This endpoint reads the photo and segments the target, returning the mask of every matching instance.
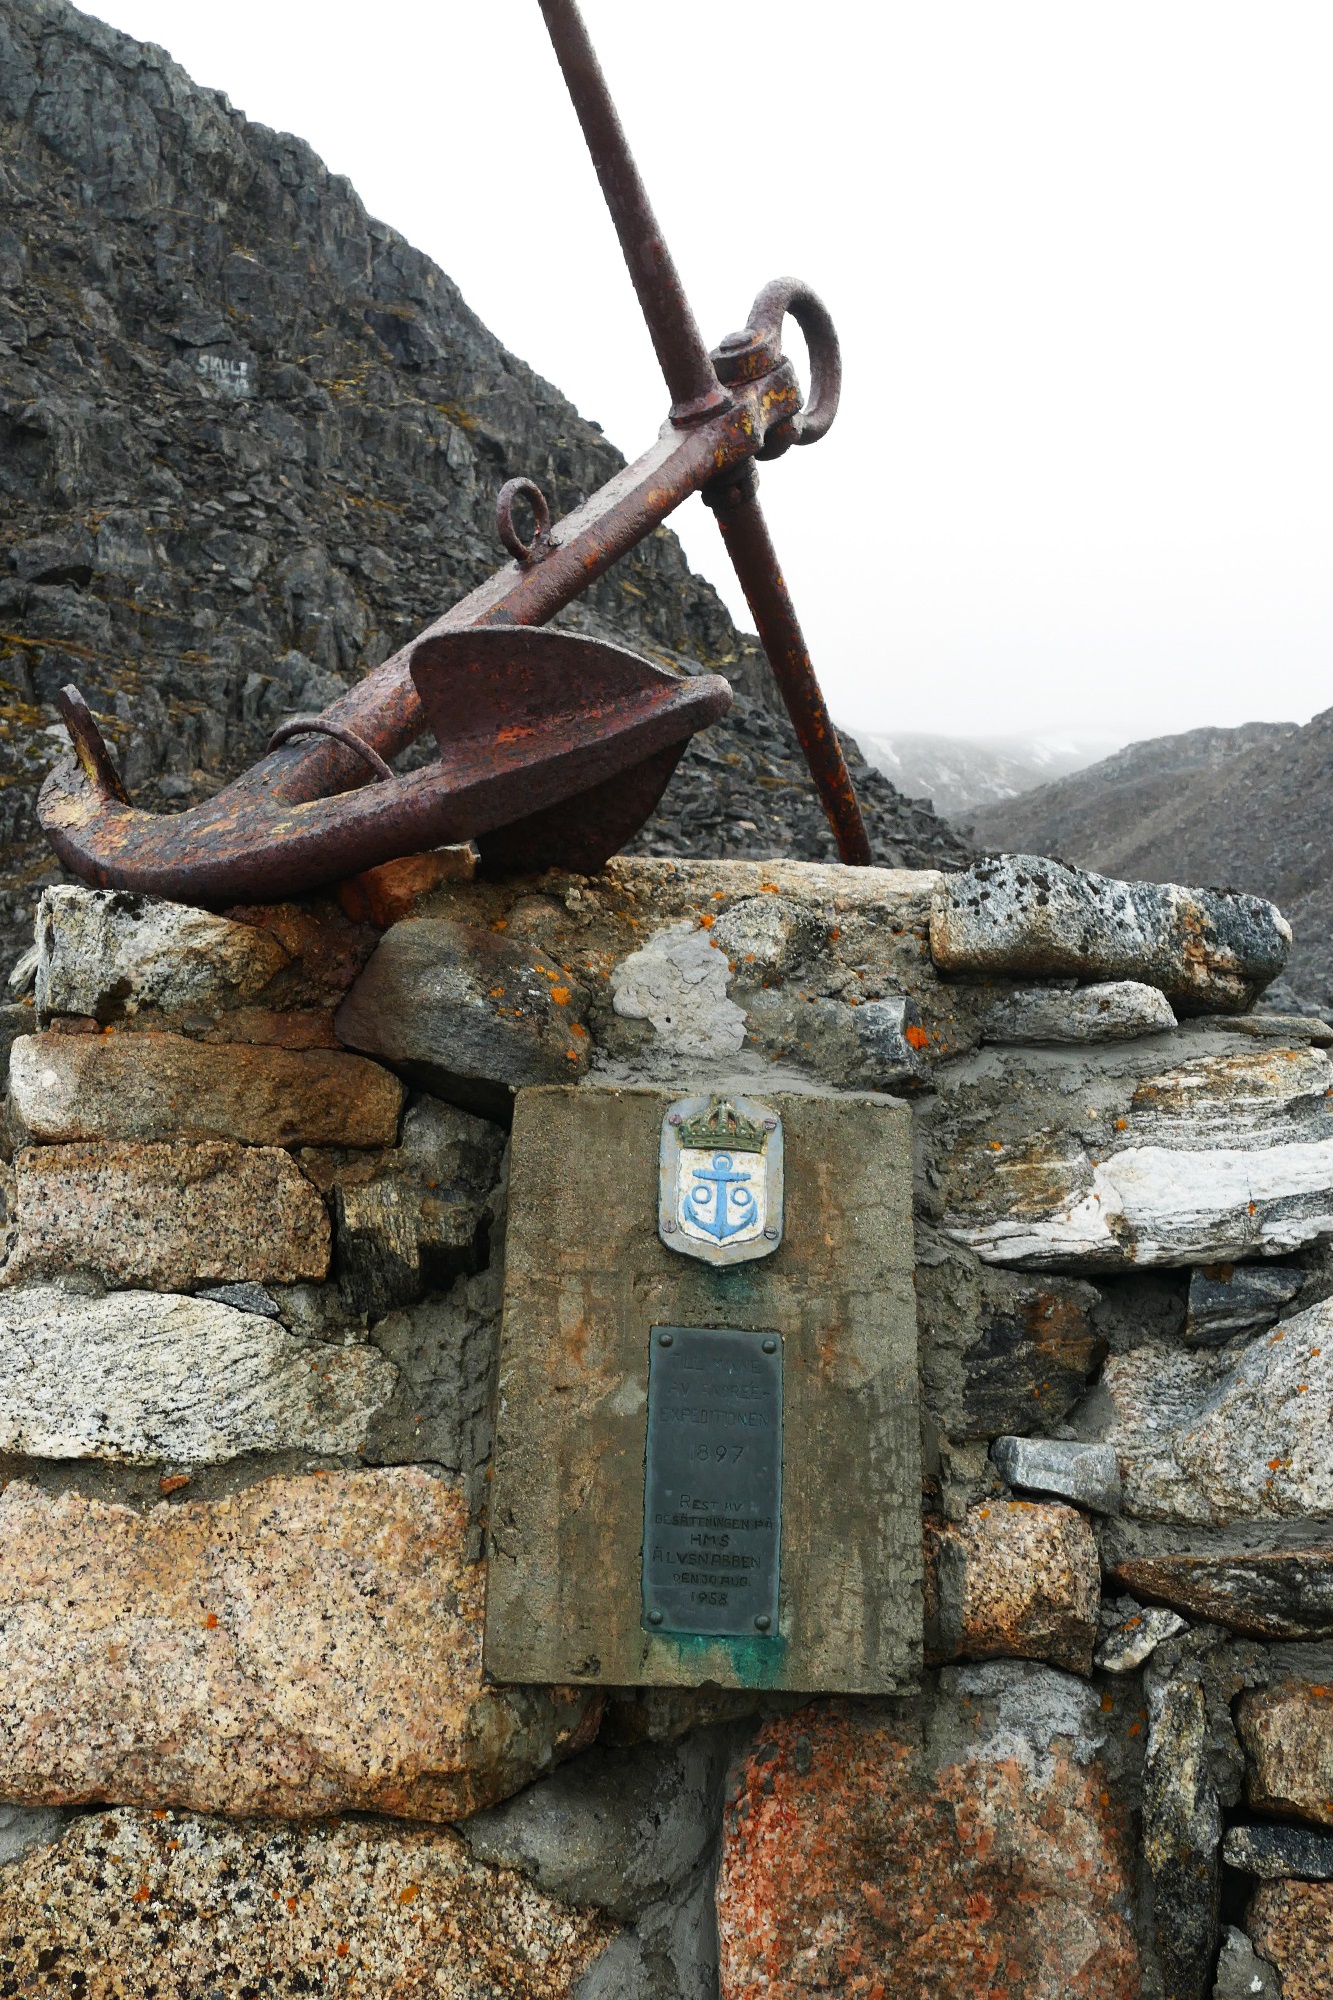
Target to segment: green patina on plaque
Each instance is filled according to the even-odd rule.
[[[909,1690],[920,1672],[922,1636],[919,1424],[913,1256],[910,1111],[901,1101],[865,1095],[763,1091],[762,1102],[779,1117],[785,1155],[782,1236],[770,1256],[720,1268],[669,1248],[659,1233],[662,1124],[681,1092],[647,1088],[539,1087],[518,1093],[512,1145],[494,1480],[489,1528],[485,1664],[496,1680],[629,1686],[724,1686],[875,1694]],[[715,1391],[727,1385],[726,1336],[774,1368],[777,1456],[753,1491],[712,1482],[696,1491],[659,1451],[654,1338],[678,1335]],[[764,1577],[761,1609],[696,1602],[697,1624],[653,1582],[671,1571]],[[735,1394],[671,1407],[762,1412],[763,1404],[733,1375]],[[753,1432],[763,1423],[698,1427],[679,1417],[665,1421],[716,1452],[721,1430]],[[739,1542],[690,1541],[734,1532],[710,1524],[747,1506]],[[656,1548],[744,1560],[655,1564]],[[683,1504],[656,1504],[653,1477]],[[673,1534],[656,1545],[645,1532],[660,1524]],[[655,1513],[707,1517],[656,1524]]]

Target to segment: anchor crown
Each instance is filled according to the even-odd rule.
[[[769,1136],[763,1125],[739,1112],[729,1099],[713,1099],[707,1110],[683,1122],[679,1130],[679,1140],[682,1148],[723,1149],[733,1152],[762,1152]]]

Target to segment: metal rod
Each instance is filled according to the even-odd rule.
[[[736,474],[705,490],[704,498],[716,516],[729,557],[742,586],[758,632],[836,840],[841,860],[849,865],[871,865],[872,852],[843,751],[823,697],[757,496],[758,479],[749,463]]]
[[[617,233],[622,250],[672,401],[672,421],[689,422],[726,404],[726,398],[657,221],[575,0],[538,0]]]

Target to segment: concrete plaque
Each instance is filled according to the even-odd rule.
[[[921,1504],[910,1109],[887,1096],[764,1090],[761,1104],[780,1121],[785,1175],[781,1241],[761,1259],[717,1266],[670,1249],[659,1232],[662,1122],[680,1094],[648,1087],[549,1086],[518,1093],[512,1142],[494,1475],[488,1534],[485,1668],[497,1681],[628,1686],[750,1686],[806,1692],[895,1693],[912,1688],[922,1666]],[[663,1443],[663,1424],[688,1431],[686,1420],[661,1417],[677,1381],[661,1374],[661,1356],[708,1356],[712,1391],[725,1384],[713,1365],[728,1334],[776,1365],[781,1411],[765,1488],[687,1482]],[[653,1549],[709,1552],[689,1537],[729,1533],[694,1520],[652,1521],[656,1513],[726,1517],[758,1523],[776,1512],[776,1544],[765,1558],[756,1524],[734,1552],[759,1557],[756,1574],[774,1594],[743,1623],[730,1589],[726,1606],[694,1603],[700,1622],[690,1623],[681,1593],[657,1595],[665,1571],[700,1566],[656,1561]],[[706,1427],[675,1448],[719,1444]],[[728,1406],[714,1393],[697,1407]],[[644,1530],[671,1529],[658,1544]]]
[[[660,1327],[652,1329],[648,1389],[643,1562],[643,1616],[648,1630],[719,1635],[777,1635],[781,1515],[782,1371],[781,1339],[773,1332],[714,1328]]]

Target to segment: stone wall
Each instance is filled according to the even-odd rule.
[[[459,852],[381,869],[311,903],[213,914],[112,892],[48,888],[9,1004],[0,1349],[0,1993],[313,1994],[706,2000],[827,1993],[1062,2000],[1328,1999],[1333,1936],[1333,1028],[1254,1010],[1286,959],[1287,926],[1257,899],[1100,880],[1019,856],[954,875],[790,863],[618,860],[601,877],[482,883]],[[914,1108],[927,1668],[916,1694],[877,1701],[672,1689],[494,1686],[481,1670],[487,1510],[513,1092],[535,1082],[890,1092]]]

